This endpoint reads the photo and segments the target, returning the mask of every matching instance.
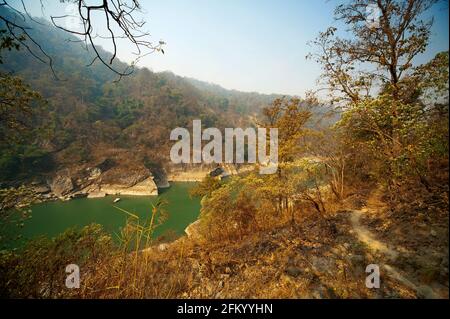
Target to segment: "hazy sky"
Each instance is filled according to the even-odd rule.
[[[302,96],[305,91],[315,87],[315,82],[321,71],[319,66],[304,58],[311,49],[307,46],[307,42],[314,39],[318,33],[333,24],[333,8],[340,2],[332,0],[287,0],[283,1],[267,0],[141,0],[140,3],[145,11],[143,19],[148,22],[145,27],[150,31],[155,42],[161,39],[167,43],[164,54],[153,54],[144,58],[139,65],[148,67],[155,71],[169,70],[179,75],[215,83],[229,89],[267,93],[297,94]],[[434,7],[431,13],[435,18],[430,46],[425,55],[416,61],[425,62],[440,51],[448,50],[449,25],[448,14],[448,1],[443,1]],[[53,14],[64,12],[64,4],[60,4],[58,0],[45,0],[47,17]],[[118,57],[126,61],[131,61],[132,57],[128,46],[120,45]],[[40,14],[36,0],[26,0],[30,5],[30,11],[36,15]]]

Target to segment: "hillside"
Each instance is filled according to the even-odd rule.
[[[266,59],[246,58],[245,63],[270,74],[268,86],[259,86],[260,75],[251,73],[253,87],[284,87],[291,92],[290,71],[297,67],[309,76],[306,66],[313,62],[320,66],[318,80],[305,97],[270,95],[237,91],[167,72],[156,73],[143,67],[120,80],[101,64],[88,65],[93,53],[44,22],[29,25],[33,36],[53,58],[53,69],[59,78],[55,78],[48,63],[40,63],[21,46],[19,53],[0,24],[0,292],[2,298],[187,298],[274,298],[449,299],[449,48],[434,48],[432,21],[436,13],[433,0],[386,1],[350,0],[334,5],[333,18],[339,25],[313,27],[317,31],[307,58],[299,62],[283,56],[270,60],[277,64],[276,72],[267,68]],[[193,131],[193,119],[200,119],[204,127],[239,128],[258,126],[258,138],[241,138],[241,155],[249,159],[258,152],[257,164],[242,164],[226,155],[226,163],[210,164],[204,156],[194,164],[174,164],[169,158],[171,147],[170,132],[178,126]],[[280,25],[283,37],[295,23],[304,34],[315,21],[276,18],[263,22],[271,28]],[[241,25],[229,35],[246,35],[251,51],[260,53],[264,30],[249,30]],[[219,146],[227,146],[222,155],[230,154],[230,136],[216,133],[209,152],[218,155]],[[180,147],[182,153],[195,157],[200,134],[190,134],[193,147]],[[107,17],[109,0],[85,10],[103,10]],[[186,26],[178,22],[170,26],[182,27],[180,37],[196,49],[186,37]],[[383,16],[369,21],[367,9],[379,10]],[[218,55],[214,63],[227,66],[229,55]],[[257,8],[240,17],[248,24]],[[204,48],[208,55],[218,54],[207,42]],[[193,4],[195,22],[204,23]],[[292,52],[285,42],[276,50]],[[215,20],[208,28],[216,39]],[[201,5],[213,17],[216,9]],[[201,64],[188,66],[210,68],[201,58]],[[303,2],[299,8],[306,9],[314,2]],[[241,79],[235,73],[226,83]],[[275,80],[279,73],[287,82]],[[127,67],[118,60],[114,67]],[[270,151],[270,159],[260,157]],[[121,22],[123,10],[115,19]],[[430,22],[422,20],[430,13]]]
[[[97,165],[109,158],[124,167],[139,167],[144,171],[146,166],[158,171],[167,165],[170,145],[169,134],[174,127],[191,127],[193,119],[201,119],[204,127],[245,127],[251,125],[254,118],[258,116],[262,108],[270,104],[277,96],[226,90],[203,82],[178,76],[168,72],[155,73],[145,68],[136,69],[133,74],[116,82],[117,76],[98,62],[88,67],[93,55],[71,36],[41,20],[28,21],[31,35],[53,59],[53,68],[59,79],[55,78],[49,65],[39,61],[25,50],[5,52],[6,64],[0,65],[0,70],[19,76],[34,90],[40,93],[48,103],[40,116],[34,119],[34,125],[42,127],[46,134],[33,139],[12,145],[2,145],[2,156],[0,160],[0,178],[1,182],[28,180],[33,176],[41,180],[68,168],[75,179],[79,171]],[[117,60],[114,65],[120,70],[127,66]],[[101,55],[107,57],[111,54],[101,50]]]

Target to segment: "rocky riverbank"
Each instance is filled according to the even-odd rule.
[[[249,166],[238,166],[230,164],[219,165],[204,165],[198,164],[178,165],[168,164],[166,169],[160,171],[155,175],[142,165],[134,165],[130,167],[123,166],[112,159],[108,158],[93,166],[82,166],[63,169],[43,178],[33,181],[29,186],[36,193],[37,201],[68,200],[81,197],[94,198],[99,198],[111,195],[154,196],[158,195],[158,189],[170,187],[170,182],[195,182],[200,181],[208,175],[223,178],[245,172],[253,168]]]
[[[212,176],[216,176],[221,178],[225,178],[232,175],[236,175],[247,171],[253,169],[252,165],[239,166],[232,164],[211,165],[195,164],[186,164],[182,165],[169,165],[169,170],[167,174],[167,180],[170,182],[197,182],[202,180],[208,175]]]
[[[154,176],[145,167],[133,167],[135,168],[122,167],[110,159],[106,159],[94,167],[81,167],[74,169],[68,169],[60,170],[43,180],[33,182],[30,186],[34,191],[40,201],[53,200],[57,199],[64,200],[81,197],[95,198],[104,197],[108,195],[158,196],[158,186],[154,180]]]

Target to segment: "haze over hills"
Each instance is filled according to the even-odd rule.
[[[22,77],[31,88],[40,93],[48,102],[43,116],[34,120],[46,128],[45,138],[36,138],[31,144],[29,140],[3,147],[0,168],[1,180],[11,180],[21,176],[28,176],[78,165],[82,163],[95,163],[120,152],[133,155],[120,157],[123,162],[137,161],[141,166],[144,161],[161,164],[168,160],[170,131],[177,126],[190,128],[193,119],[201,119],[204,127],[242,127],[251,125],[251,119],[257,117],[263,107],[270,105],[273,100],[282,95],[269,95],[228,90],[216,85],[178,76],[170,72],[155,73],[145,68],[137,68],[132,75],[123,78],[117,83],[118,76],[98,62],[88,67],[94,57],[93,53],[85,49],[77,38],[55,28],[46,21],[37,19],[37,23],[29,20],[30,33],[52,59],[53,69],[59,79],[56,79],[49,64],[42,63],[25,50],[6,52],[5,57],[9,63],[0,66],[1,70]],[[128,65],[116,60],[113,67],[122,71]],[[101,50],[101,55],[106,58],[111,57],[109,52]],[[34,46],[34,52],[45,61],[44,57]],[[2,15],[11,14],[2,9]]]

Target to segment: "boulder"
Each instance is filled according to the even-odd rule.
[[[111,169],[106,172],[102,173],[102,184],[119,185],[122,187],[126,188],[134,186],[139,183],[147,179],[151,176],[147,170],[140,170],[130,171],[125,169],[115,168],[116,169]]]
[[[98,191],[94,192],[90,192],[87,197],[88,198],[102,198],[106,196],[106,193]]]
[[[87,197],[88,194],[83,192],[75,192],[77,193],[73,193],[70,197],[73,199],[83,198]]]
[[[34,186],[33,189],[34,192],[40,194],[47,194],[51,191],[49,187],[46,185],[36,185],[38,186]]]
[[[169,181],[168,183],[167,175],[164,173],[160,173],[162,174],[155,174],[155,176],[154,180],[158,188],[169,188],[170,186]]]
[[[59,197],[62,197],[70,193],[74,189],[74,185],[72,180],[69,176],[61,175],[57,175],[52,181],[50,185],[50,187],[53,193]]]
[[[148,178],[141,181],[130,186],[129,185],[130,180],[124,182],[123,180],[118,182],[117,184],[107,184],[101,185],[101,192],[111,195],[120,195],[143,196],[151,196],[158,195],[158,190],[157,186],[152,177],[148,177]]]

